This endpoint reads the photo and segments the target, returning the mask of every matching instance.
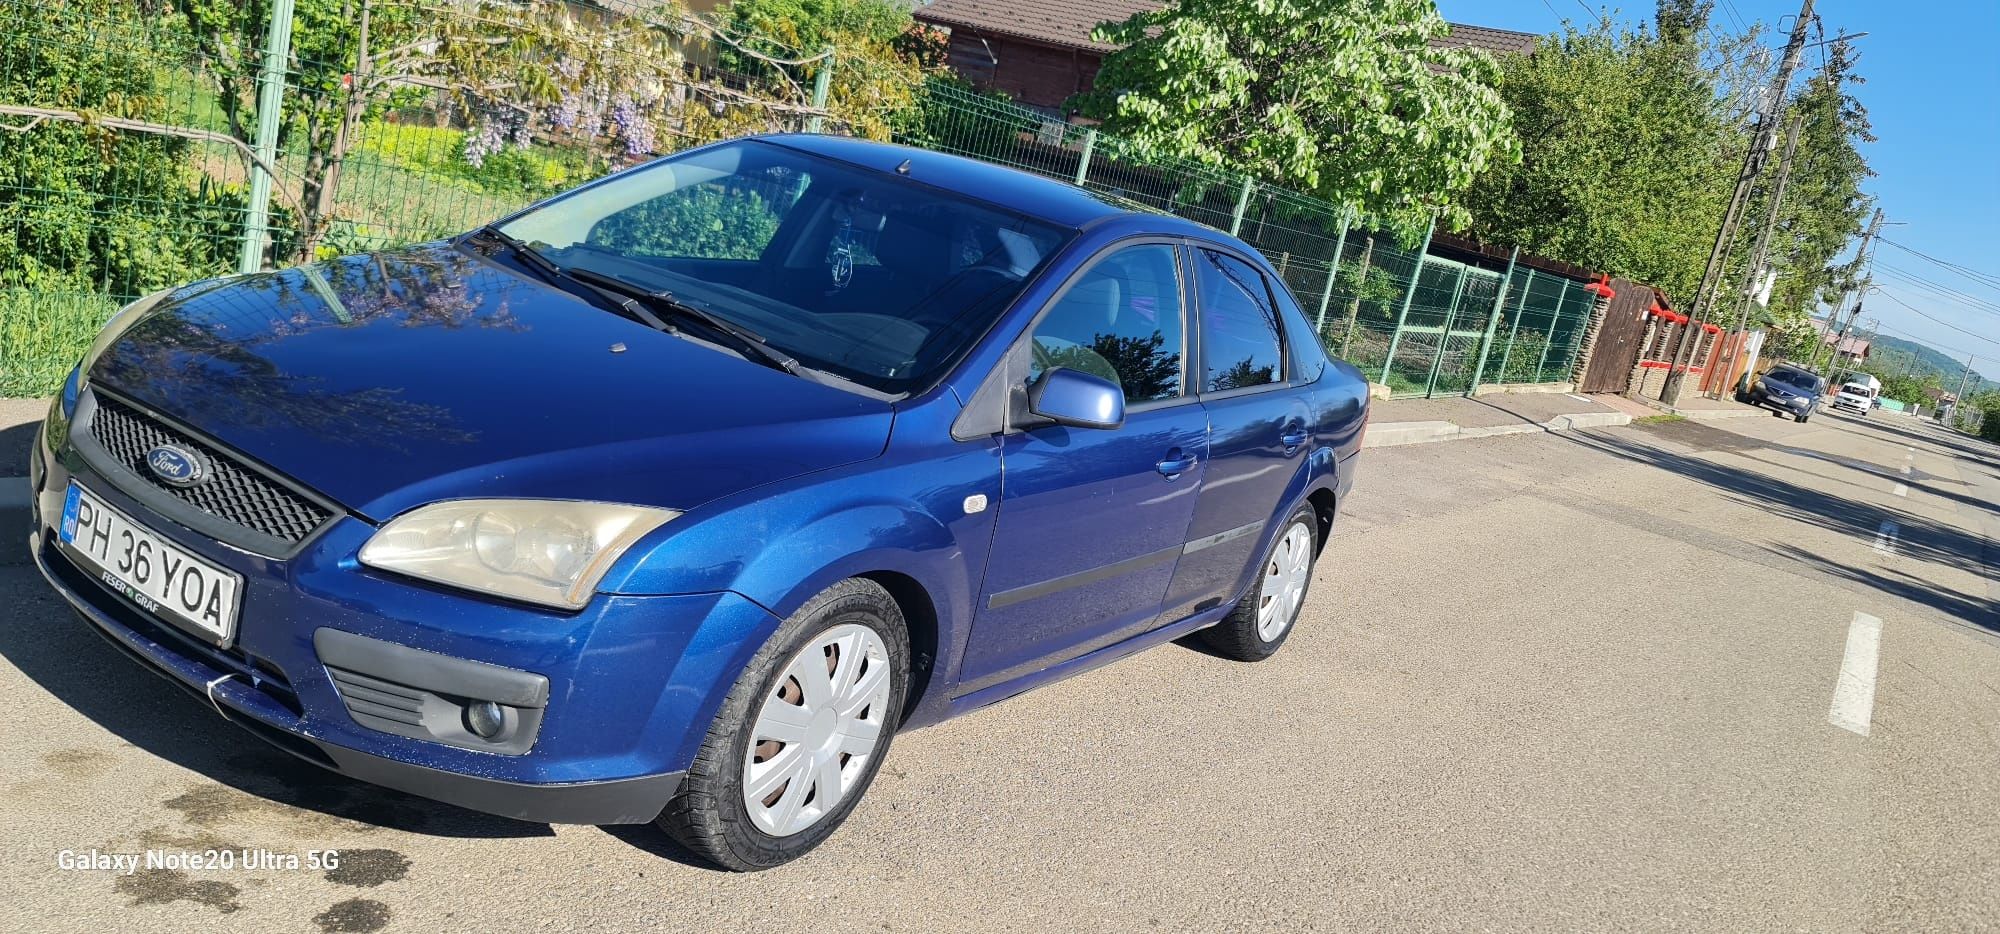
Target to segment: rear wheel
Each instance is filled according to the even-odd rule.
[[[854,578],[827,589],[787,619],[746,668],[723,703],[681,789],[660,816],[657,823],[684,846],[726,868],[742,872],[770,868],[804,855],[833,833],[855,807],[887,754],[907,689],[908,638],[901,611],[883,587]]]
[[[1257,579],[1248,592],[1220,623],[1200,633],[1205,643],[1221,655],[1243,661],[1259,661],[1275,653],[1292,631],[1309,589],[1316,553],[1317,516],[1309,505],[1302,505],[1283,523],[1260,566]]]

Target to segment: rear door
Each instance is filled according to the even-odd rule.
[[[1252,562],[1263,553],[1265,531],[1302,465],[1308,442],[1308,406],[1290,386],[1297,355],[1290,352],[1270,282],[1257,268],[1239,256],[1197,244],[1188,250],[1199,340],[1199,391],[1211,425],[1209,465],[1188,534],[1188,543],[1164,607],[1170,616],[1212,607],[1234,595]]]
[[[1028,342],[1010,357],[1017,368],[1016,401],[1044,371],[1061,365],[1111,379],[1124,389],[1128,415],[1121,428],[1093,430],[1034,424],[1020,408],[1002,442],[1003,482],[987,574],[960,674],[961,691],[971,692],[1075,657],[1143,631],[1155,623],[1184,540],[1207,462],[1207,416],[1187,389],[1187,333],[1178,249],[1168,241],[1125,242],[1108,249],[1077,274],[1030,329]]]

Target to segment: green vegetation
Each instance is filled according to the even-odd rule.
[[[124,297],[218,272],[231,245],[226,235],[241,208],[240,193],[226,185],[205,184],[189,163],[196,147],[183,139],[117,132],[74,123],[52,122],[25,132],[0,133],[0,227],[11,235],[0,238],[0,287],[31,288],[56,293],[96,291]],[[165,119],[168,73],[144,45],[97,40],[103,34],[143,37],[148,33],[127,5],[113,0],[82,0],[58,14],[11,17],[0,24],[0,101],[87,111],[134,120]]]
[[[1699,282],[1750,135],[1752,97],[1770,81],[1771,57],[1754,54],[1761,41],[1756,33],[1724,39],[1708,20],[1714,4],[1700,0],[1660,0],[1652,26],[1621,26],[1608,19],[1546,37],[1534,55],[1503,60],[1498,92],[1512,110],[1524,157],[1518,165],[1498,163],[1478,180],[1469,196],[1473,236],[1486,242],[1515,244],[1545,256],[1657,285],[1685,307]],[[1837,261],[1871,209],[1859,186],[1872,174],[1858,146],[1873,139],[1865,108],[1854,98],[1853,52],[1844,42],[1827,45],[1824,63],[1778,116],[1803,118],[1795,166],[1771,252],[1779,283],[1764,323],[1774,325],[1774,352],[1802,351],[1814,340],[1806,318],[1820,295],[1835,293],[1855,272]],[[1720,294],[1733,296],[1754,236],[1762,225],[1777,160],[1773,158],[1748,206]],[[1735,302],[1724,299],[1733,321]]]
[[[97,293],[33,291],[22,289],[0,289],[0,397],[39,397],[52,393],[90,344],[99,328],[117,308],[117,303]]]
[[[1663,413],[1656,415],[1644,416],[1633,419],[1632,424],[1639,425],[1656,425],[1688,421],[1683,415]]]
[[[1094,89],[1073,100],[1073,106],[1150,154],[1185,158],[1301,190],[1360,216],[1414,244],[1435,215],[1456,228],[1470,220],[1461,195],[1484,169],[1519,158],[1507,107],[1492,86],[1497,70],[1485,52],[1431,47],[1449,28],[1429,0],[1382,0],[1364,5],[1341,0],[1183,0],[1097,28],[1092,37],[1122,47],[1105,59]]]
[[[1712,76],[1702,70],[1692,48],[1661,40],[1656,34],[1600,22],[1587,30],[1574,29],[1546,39],[1533,57],[1512,56],[1504,63],[1498,89],[1512,109],[1525,156],[1518,165],[1499,165],[1481,176],[1469,196],[1475,236],[1491,243],[1515,243],[1543,255],[1655,284],[1680,297],[1694,292],[1728,194],[1732,157],[1740,160],[1739,135]]]

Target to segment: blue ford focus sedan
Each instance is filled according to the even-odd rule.
[[[364,781],[527,821],[610,824],[654,821],[697,853],[733,870],[768,868],[810,851],[851,813],[901,730],[937,722],[1197,631],[1220,656],[1269,657],[1290,634],[1355,465],[1366,416],[1366,380],[1327,354],[1267,262],[1231,236],[1008,169],[918,150],[812,135],[712,144],[617,173],[451,241],[197,284],[141,298],[114,317],[61,390],[34,444],[32,550],[45,577],[112,644],[260,738],[298,757]]]

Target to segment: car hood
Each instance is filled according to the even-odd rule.
[[[449,244],[434,244],[192,286],[163,299],[98,359],[90,382],[149,406],[377,522],[431,500],[472,497],[550,497],[622,502],[682,509],[756,486],[875,456],[885,447],[893,415],[891,404],[774,370],[620,317]]]

